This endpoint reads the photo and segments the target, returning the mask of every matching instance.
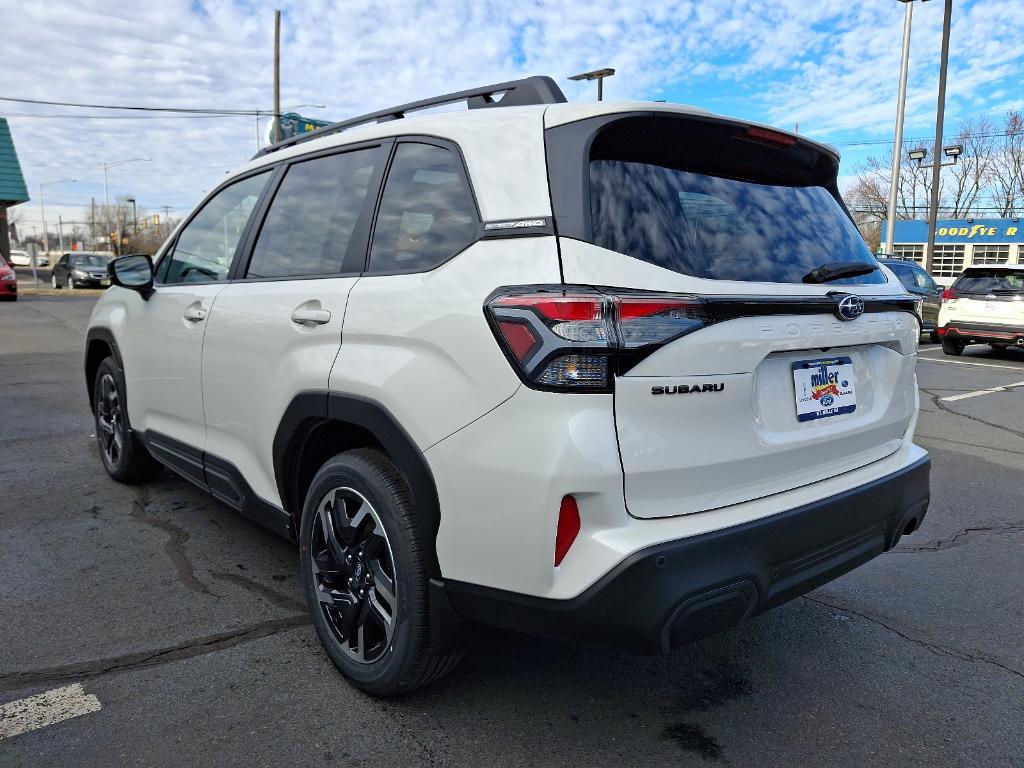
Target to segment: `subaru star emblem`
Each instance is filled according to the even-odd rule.
[[[840,320],[851,321],[856,319],[862,315],[864,311],[864,301],[860,296],[852,295],[845,295],[839,302],[836,307],[835,314]]]

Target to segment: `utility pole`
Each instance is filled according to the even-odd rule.
[[[275,10],[274,64],[274,81],[273,85],[274,89],[274,142],[277,143],[281,141],[280,110],[280,36],[281,14],[280,10]]]
[[[61,255],[63,255],[64,249],[64,242],[62,225],[62,217],[60,214],[58,218],[59,250]]]
[[[901,161],[904,118],[907,83],[913,2],[904,0],[905,10],[902,52],[894,142],[890,190],[885,237],[887,255],[893,255],[893,245]]]
[[[939,200],[940,165],[938,152],[942,146],[945,97],[952,7],[953,0],[945,0],[940,65],[938,96],[937,101],[935,142],[934,146],[935,160],[932,170],[931,202],[930,206],[927,250],[925,254],[923,266],[926,271],[930,272],[932,268]]]
[[[96,218],[96,206],[95,199],[93,196],[91,199],[90,228],[90,235],[92,242],[92,250],[97,250],[97,244],[95,228]]]

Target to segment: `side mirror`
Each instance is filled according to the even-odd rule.
[[[131,255],[113,259],[108,266],[108,271],[114,285],[137,291],[146,299],[153,291],[154,268],[151,258],[145,255]]]

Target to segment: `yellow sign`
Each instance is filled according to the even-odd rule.
[[[956,227],[939,227],[936,231],[937,236],[965,236],[970,239],[976,236],[985,237],[996,237],[998,228],[982,224],[976,224],[972,226]],[[1009,237],[1013,237],[1017,235],[1018,231],[1018,227],[1014,226],[1008,226],[1005,231],[1004,236]]]

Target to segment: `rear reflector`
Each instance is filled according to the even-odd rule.
[[[573,496],[566,496],[561,500],[556,535],[554,559],[554,566],[559,566],[573,544],[581,529],[581,523],[577,503]]]
[[[520,362],[526,359],[538,341],[528,323],[503,321],[499,323],[499,327],[512,352]]]
[[[952,288],[946,288],[943,292],[941,297],[943,301],[950,300],[954,300],[959,298],[957,292]]]

